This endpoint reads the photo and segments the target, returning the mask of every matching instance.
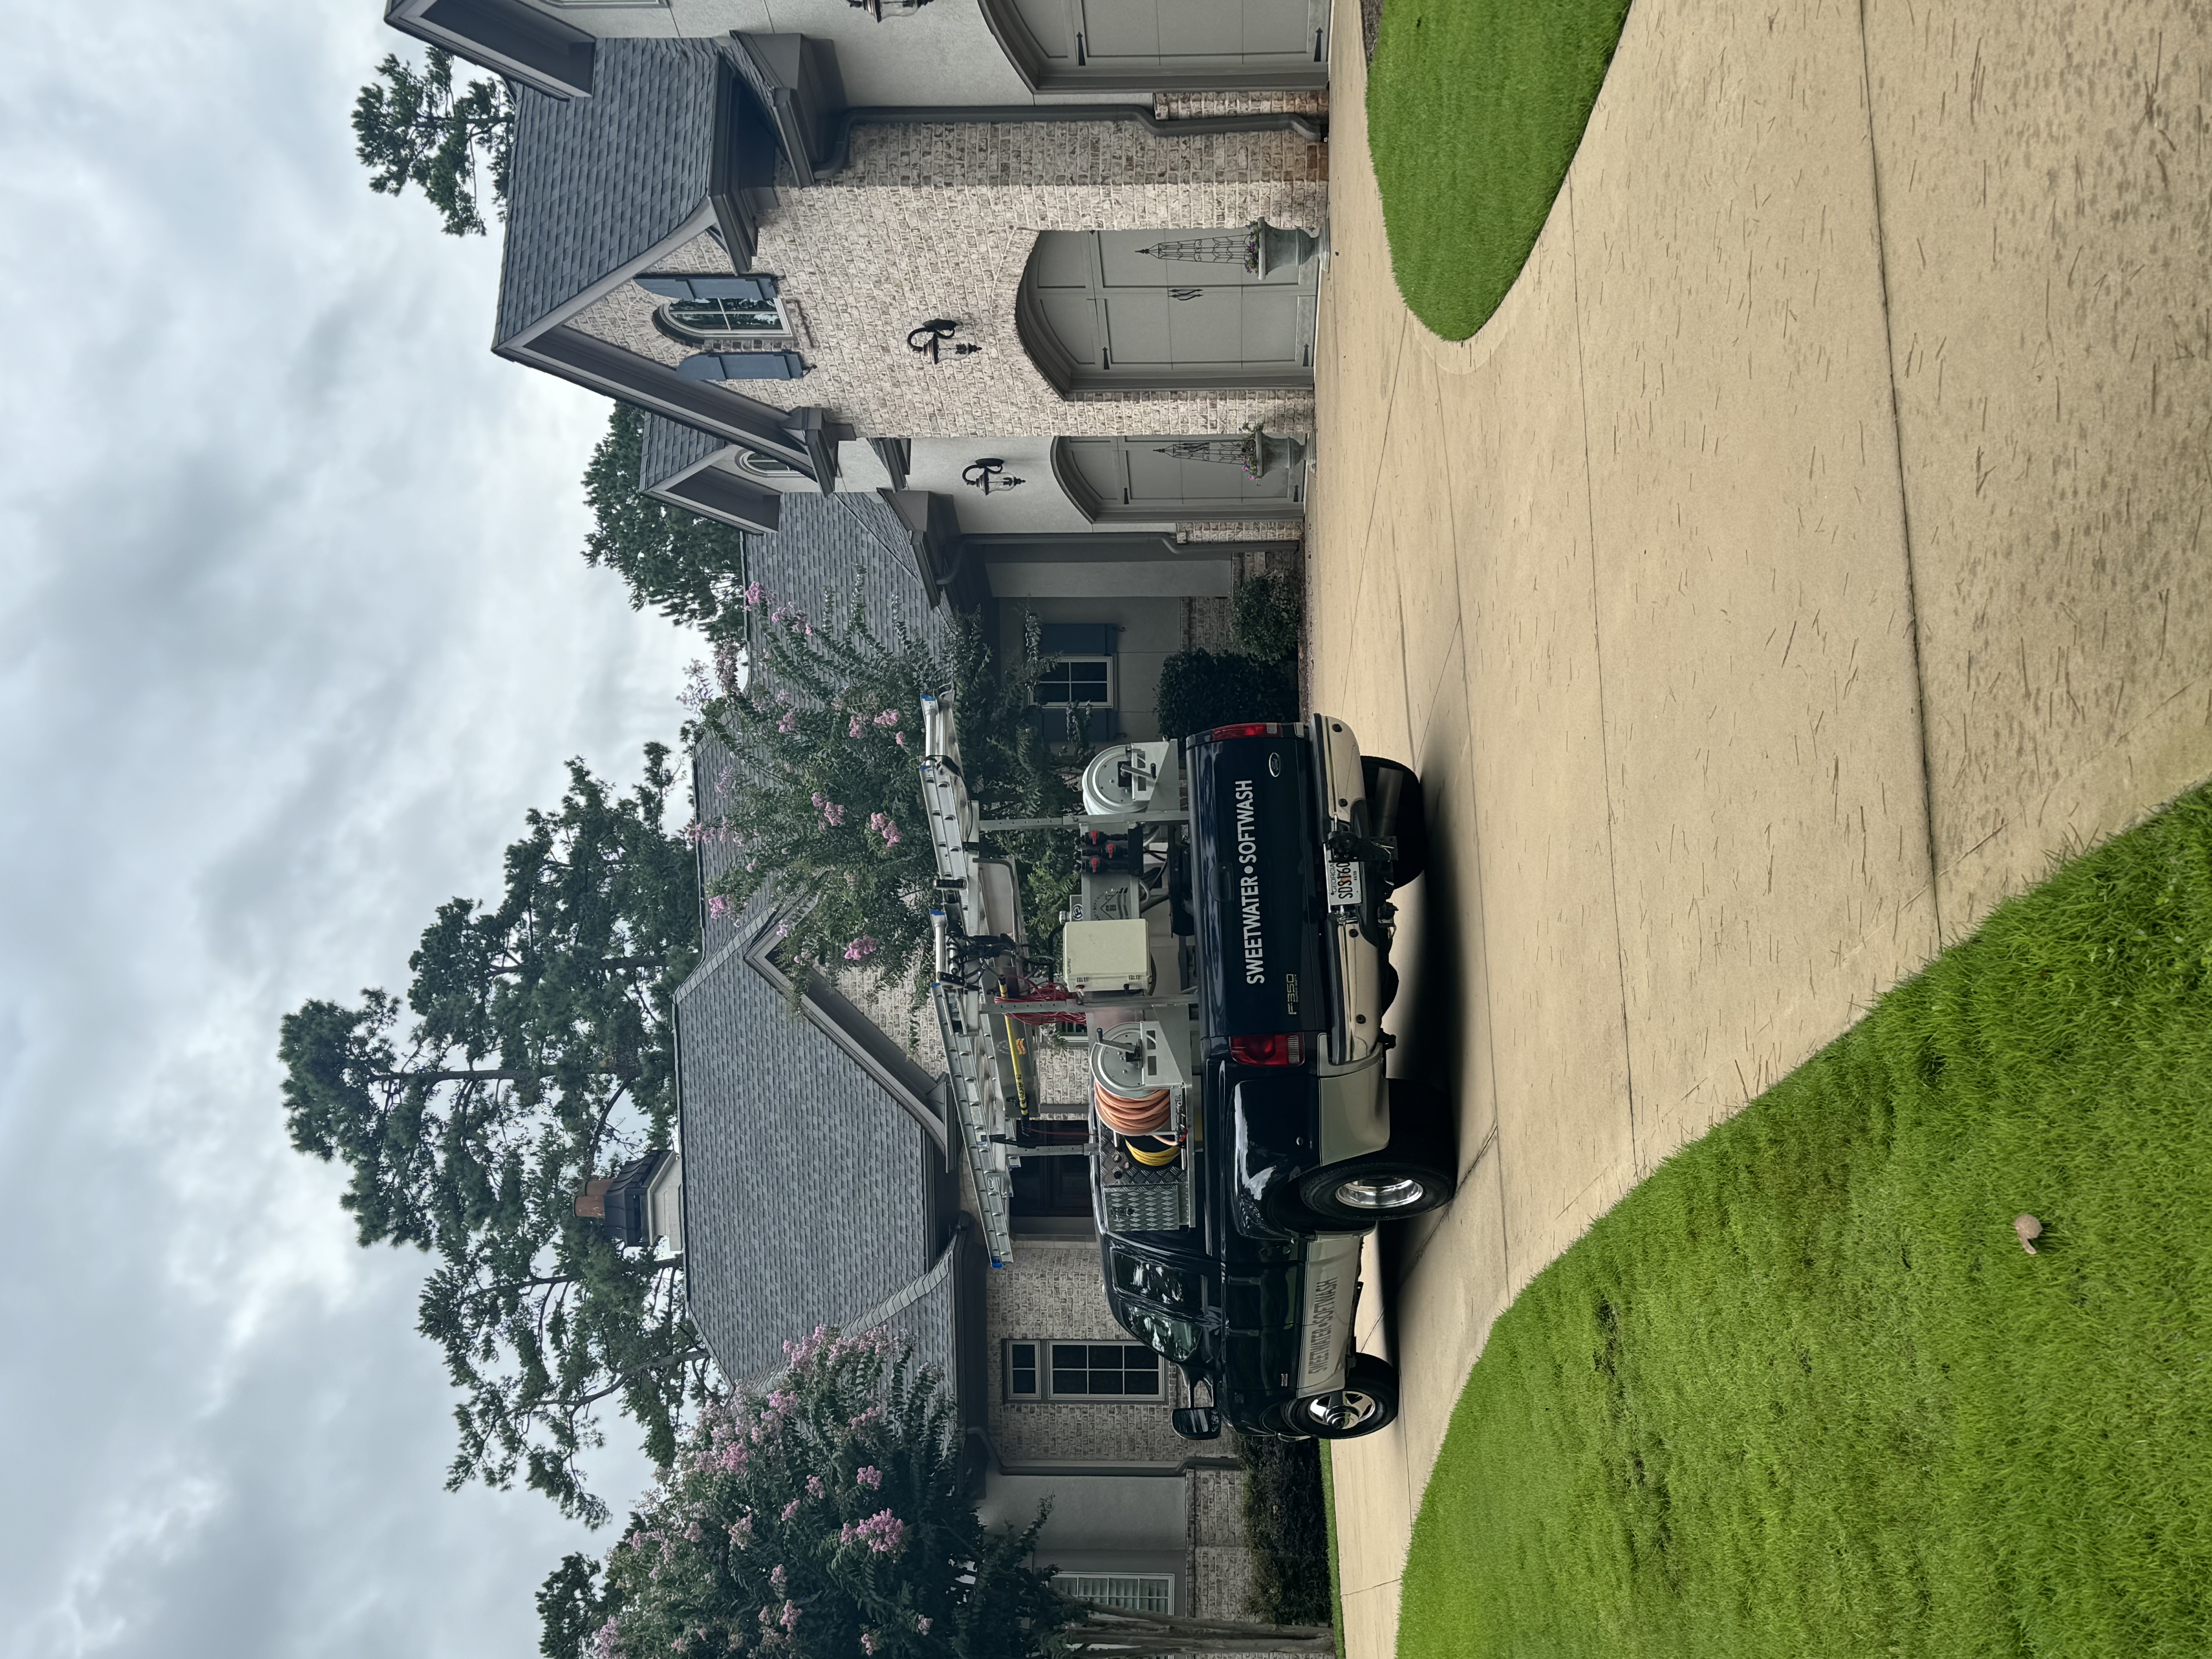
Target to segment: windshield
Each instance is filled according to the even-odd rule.
[[[1200,1343],[1199,1329],[1191,1322],[1142,1305],[1132,1305],[1128,1310],[1127,1327],[1156,1351],[1177,1364],[1187,1360],[1197,1352]]]
[[[1203,1311],[1203,1298],[1200,1280],[1194,1273],[1118,1249],[1113,1255],[1113,1279],[1117,1288],[1129,1295],[1153,1302],[1176,1311],[1195,1314]]]

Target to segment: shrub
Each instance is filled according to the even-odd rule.
[[[1255,1577],[1247,1610],[1277,1624],[1326,1625],[1332,1616],[1327,1525],[1317,1442],[1251,1437],[1239,1441],[1239,1461],[1243,1471],[1243,1511],[1255,1559]]]
[[[1285,662],[1297,656],[1302,611],[1297,592],[1288,576],[1273,574],[1251,577],[1237,588],[1232,606],[1232,627],[1238,643],[1248,654],[1265,662]]]
[[[1158,689],[1158,714],[1164,738],[1176,738],[1219,725],[1243,721],[1296,720],[1298,697],[1294,676],[1286,667],[1246,654],[1189,650],[1170,656],[1163,665]]]

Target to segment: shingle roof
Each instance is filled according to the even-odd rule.
[[[931,611],[914,561],[908,532],[886,503],[874,495],[795,493],[785,496],[780,530],[755,542],[751,573],[772,595],[817,617],[823,616],[825,590],[833,591],[836,615],[842,617],[857,577],[869,627],[887,640],[899,623],[933,643],[943,637],[944,615]]]
[[[689,471],[720,450],[729,447],[729,440],[647,411],[642,422],[640,488],[648,491]]]
[[[505,344],[676,232],[704,203],[708,189],[720,55],[713,46],[695,40],[606,40],[598,43],[592,97],[566,100],[520,88],[495,346]]]
[[[822,1324],[854,1324],[924,1276],[941,1258],[939,1217],[944,1157],[915,1124],[825,1036],[793,1013],[781,994],[747,962],[742,939],[734,937],[685,984],[678,997],[687,1288],[692,1315],[715,1361],[732,1379],[755,1378],[781,1363],[783,1345]],[[951,1307],[925,1295],[890,1321],[915,1336],[919,1346],[951,1355]]]

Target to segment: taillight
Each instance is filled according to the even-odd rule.
[[[1271,737],[1279,735],[1282,728],[1278,722],[1228,724],[1213,728],[1209,734],[1212,740],[1219,741],[1251,737]]]
[[[1304,1065],[1306,1056],[1306,1037],[1301,1033],[1231,1037],[1231,1051],[1233,1060],[1248,1065],[1267,1066]]]

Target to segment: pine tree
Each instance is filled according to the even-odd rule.
[[[744,532],[650,498],[640,487],[644,414],[635,405],[617,401],[611,412],[608,432],[598,445],[584,477],[585,495],[595,519],[582,555],[589,564],[612,568],[626,580],[634,610],[651,605],[676,622],[696,624],[716,638],[742,629],[744,611],[738,599],[747,582],[747,548]]]
[[[442,216],[447,234],[483,234],[486,228],[478,208],[479,167],[489,173],[491,193],[503,216],[510,173],[515,108],[506,83],[497,80],[471,81],[462,94],[454,94],[452,55],[432,46],[419,70],[390,54],[377,66],[378,81],[361,88],[352,117],[358,159],[371,170],[371,190],[396,197],[414,183]]]
[[[574,1210],[581,1184],[652,1146],[668,1146],[675,1112],[672,996],[697,957],[696,864],[684,840],[662,828],[672,777],[662,745],[652,744],[641,785],[620,796],[573,761],[570,787],[557,812],[531,812],[526,835],[507,849],[505,895],[495,907],[458,897],[441,908],[412,957],[407,1002],[371,988],[355,1008],[313,1000],[283,1018],[279,1046],[288,1125],[295,1148],[351,1170],[343,1205],[355,1218],[361,1244],[414,1245],[436,1258],[421,1296],[418,1329],[441,1345],[458,1389],[459,1449],[447,1484],[528,1482],[571,1513],[597,1522],[606,1510],[581,1482],[579,1453],[603,1442],[597,1413],[609,1400],[634,1419],[657,1461],[672,1456],[684,1410],[705,1380],[705,1358],[684,1309],[679,1262],[619,1248]]]

